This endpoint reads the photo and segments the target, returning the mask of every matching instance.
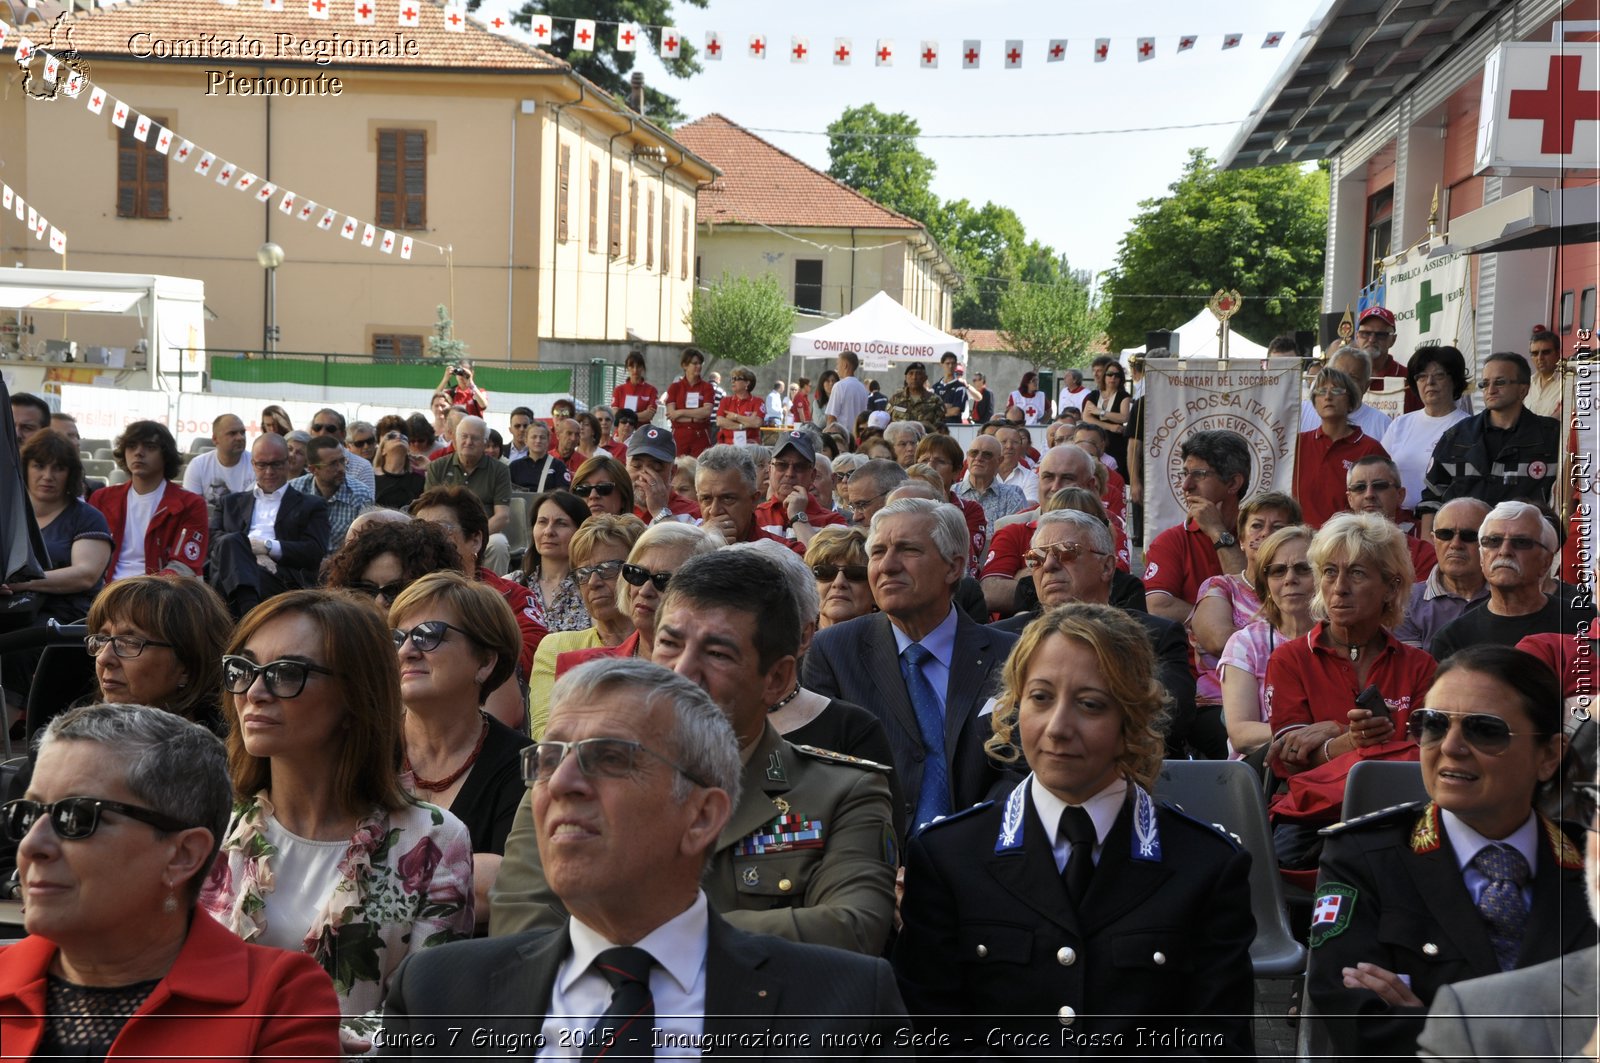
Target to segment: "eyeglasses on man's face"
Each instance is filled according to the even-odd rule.
[[[1029,568],[1041,567],[1052,558],[1060,565],[1076,561],[1084,552],[1096,556],[1110,556],[1107,552],[1097,550],[1075,542],[1059,542],[1027,551],[1023,556],[1024,561]]]
[[[337,434],[340,430],[339,424],[328,422],[317,422],[312,424],[311,429],[314,434]]]
[[[284,659],[258,664],[243,656],[229,655],[222,658],[224,690],[239,696],[251,689],[258,677],[264,677],[266,688],[271,695],[285,699],[297,697],[302,693],[312,673],[332,676],[336,672],[304,660]]]
[[[711,784],[702,780],[674,761],[636,741],[614,738],[597,737],[571,742],[545,740],[524,748],[520,753],[524,781],[531,784],[548,784],[569,752],[576,755],[579,769],[585,777],[619,779],[632,777],[637,771],[637,756],[642,753],[665,764],[698,786],[710,788]]]
[[[1508,545],[1516,552],[1525,552],[1537,549],[1545,549],[1544,545],[1539,539],[1523,536],[1508,536],[1501,534],[1479,534],[1479,541],[1481,548],[1492,552],[1498,550],[1503,546]]]

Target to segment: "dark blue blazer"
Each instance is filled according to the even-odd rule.
[[[275,538],[280,542],[282,556],[278,563],[278,578],[289,587],[316,586],[318,569],[330,548],[330,520],[325,500],[287,488],[274,523]],[[221,534],[233,533],[249,535],[255,502],[254,490],[229,493],[223,497],[213,515],[211,534],[213,541]]]

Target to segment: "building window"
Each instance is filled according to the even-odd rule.
[[[608,238],[608,252],[610,257],[615,258],[622,254],[622,211],[623,171],[619,166],[612,169],[609,190]]]
[[[1582,330],[1593,330],[1596,322],[1596,287],[1590,287],[1583,290],[1580,298],[1578,328]]]
[[[703,280],[703,257],[696,253],[695,260],[695,271],[694,269],[696,287],[702,286]]]
[[[1382,269],[1381,261],[1391,255],[1394,196],[1393,186],[1389,186],[1370,196],[1367,204],[1366,251],[1362,271],[1365,285],[1376,281]]]
[[[627,222],[628,260],[630,264],[638,262],[638,239],[639,213],[638,209],[639,193],[638,181],[636,177],[630,177],[629,184],[629,200]]]
[[[687,205],[680,208],[681,213],[680,256],[680,280],[688,281],[689,276],[690,215]]]
[[[645,263],[647,270],[653,270],[655,259],[655,234],[656,214],[655,189],[647,189],[646,201],[647,205],[647,212],[645,224],[646,244],[646,258]]]
[[[569,203],[571,151],[570,146],[565,144],[560,147],[558,155],[557,232],[557,242],[566,243],[569,238]]]
[[[419,334],[374,334],[372,341],[372,354],[375,361],[391,362],[420,360],[423,356],[424,348],[424,337]]]
[[[129,123],[118,133],[117,198],[117,213],[119,217],[150,219],[166,219],[169,215],[168,186],[168,158],[156,150],[155,136],[141,142],[134,137],[134,123]],[[170,119],[163,117],[150,117],[153,129],[156,124],[166,127]]]
[[[660,242],[660,270],[663,277],[670,273],[670,240],[671,206],[668,196],[663,190],[662,201]]]
[[[377,203],[377,223],[387,227],[411,230],[426,229],[426,169],[427,135],[425,130],[411,129],[378,130]]]
[[[811,259],[795,259],[794,295],[793,300],[795,308],[814,314],[820,314],[822,307],[822,281],[823,261]]]
[[[599,202],[599,180],[600,172],[598,159],[591,159],[589,169],[589,191],[588,204],[589,208],[588,227],[588,249],[592,254],[599,251],[599,222],[598,218]]]
[[[1574,299],[1574,291],[1568,290],[1561,294],[1559,304],[1557,333],[1563,335],[1571,331],[1573,321]]]

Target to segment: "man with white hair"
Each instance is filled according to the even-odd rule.
[[[1571,635],[1589,626],[1596,614],[1588,595],[1577,601],[1563,601],[1560,595],[1546,595],[1542,585],[1558,548],[1556,530],[1534,504],[1513,500],[1497,504],[1483,520],[1478,537],[1481,567],[1489,588],[1488,601],[1465,612],[1437,633],[1429,651],[1439,662],[1466,646],[1489,643],[1512,646],[1528,635],[1555,632]]]
[[[1488,597],[1489,591],[1481,565],[1478,537],[1480,527],[1491,507],[1477,498],[1461,497],[1448,502],[1437,511],[1432,535],[1438,562],[1424,580],[1414,584],[1404,618],[1394,631],[1395,637],[1407,645],[1426,650],[1431,646],[1434,636],[1463,613]]]
[[[1359,347],[1345,347],[1338,350],[1327,363],[1328,367],[1340,370],[1353,378],[1356,382],[1358,396],[1364,396],[1368,391],[1373,373],[1372,355]],[[1359,428],[1374,440],[1382,438],[1391,421],[1388,415],[1360,401],[1349,414],[1349,422]],[[1319,430],[1323,422],[1309,398],[1302,401],[1302,418],[1300,432]]]
[[[429,463],[424,490],[443,485],[465,486],[479,498],[489,516],[488,525],[489,537],[484,552],[482,565],[499,576],[510,570],[509,543],[505,534],[510,518],[511,480],[508,465],[488,458],[486,454],[488,426],[482,418],[468,415],[460,418],[456,425],[452,452]]]

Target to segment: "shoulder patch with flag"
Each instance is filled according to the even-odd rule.
[[[1309,937],[1310,947],[1315,948],[1344,932],[1349,927],[1358,893],[1353,886],[1336,882],[1328,882],[1319,886],[1314,904]]]

